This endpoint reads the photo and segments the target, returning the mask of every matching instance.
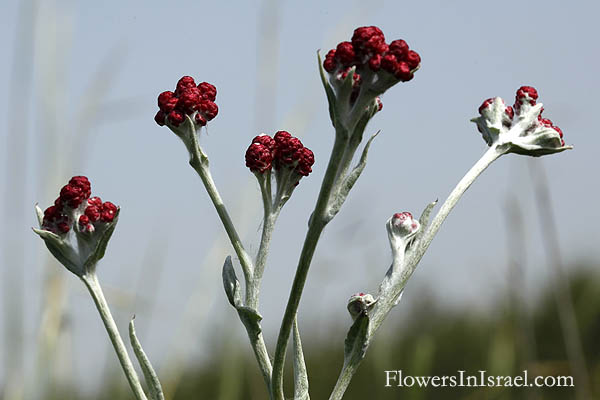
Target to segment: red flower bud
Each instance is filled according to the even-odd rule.
[[[190,76],[183,76],[178,82],[176,88],[175,95],[179,96],[183,91],[184,89],[189,88],[196,87],[196,85],[194,79]]]
[[[246,165],[253,172],[263,173],[264,172],[271,169],[272,165],[273,157],[272,153],[268,147],[263,145],[259,143],[252,143],[247,150],[245,155]]]
[[[178,126],[184,121],[185,117],[182,113],[176,110],[172,110],[168,115],[168,119],[169,123],[176,127]]]
[[[421,59],[418,53],[412,50],[409,50],[405,58],[405,60],[409,66],[411,70],[413,70],[418,67],[421,61]]]
[[[159,110],[155,116],[154,119],[156,123],[160,126],[164,126],[165,125],[165,121],[166,115],[164,112]]]
[[[337,64],[335,59],[336,51],[336,50],[331,49],[327,54],[325,58],[323,66],[326,71],[331,73],[332,72],[336,69],[336,64]]]
[[[209,121],[216,117],[218,113],[218,106],[213,101],[209,100],[202,100],[200,103],[199,111],[203,114],[205,118]]]
[[[410,67],[407,63],[402,61],[403,62],[399,62],[397,68],[395,72],[395,75],[400,81],[405,82],[410,80],[413,78],[413,74]]]
[[[215,86],[207,82],[203,82],[198,85],[198,89],[200,90],[202,99],[209,100],[214,102],[216,98],[217,92],[217,90]]]
[[[389,52],[396,56],[399,59],[404,59],[406,56],[409,50],[409,46],[408,45],[404,40],[400,39],[401,40],[395,40],[390,43],[389,48]]]
[[[161,111],[168,113],[174,109],[178,101],[178,97],[175,97],[174,93],[170,91],[166,91],[161,93],[158,97],[158,105]]]
[[[300,175],[304,176],[308,176],[312,172],[312,168],[311,168],[315,161],[314,157],[314,153],[309,149],[304,146],[300,151],[300,156],[296,170]]]
[[[355,53],[351,42],[342,42],[337,45],[335,55],[336,59],[343,65],[348,66],[346,65],[351,65],[355,57]]]
[[[112,222],[115,216],[117,211],[117,206],[110,202],[104,202],[102,206],[101,217],[102,222]]]

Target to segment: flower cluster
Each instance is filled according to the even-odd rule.
[[[190,117],[197,127],[204,126],[218,114],[218,107],[215,102],[217,91],[214,85],[204,82],[197,85],[192,77],[188,76],[184,76],[178,81],[175,92],[169,91],[162,92],[158,97],[158,105],[160,110],[156,113],[155,122],[161,126],[168,124],[176,127],[185,121],[186,115]]]
[[[542,117],[543,107],[541,103],[537,103],[538,93],[536,89],[530,86],[522,86],[517,90],[514,106],[507,106],[500,97],[486,99],[479,108],[480,117],[471,120],[476,123],[479,131],[489,146],[496,145],[503,148],[505,152],[511,152],[528,155],[537,156],[554,153],[572,148],[565,145],[562,129],[554,125],[550,119]]]
[[[396,213],[392,216],[391,223],[393,230],[399,234],[405,236],[409,235],[413,235],[419,228],[419,221],[415,220],[410,212],[402,212],[400,213]]]
[[[386,227],[388,232],[388,236],[394,257],[403,255],[407,247],[412,241],[421,228],[419,221],[413,217],[410,212],[395,213],[387,222]]]
[[[82,233],[91,233],[95,231],[98,226],[112,222],[117,214],[118,208],[112,202],[104,202],[98,197],[90,197],[91,193],[91,185],[87,177],[83,176],[75,176],[61,189],[59,197],[55,200],[54,205],[47,208],[44,212],[41,228],[59,235],[63,235],[68,233],[73,228]]]
[[[274,168],[277,170],[284,169],[288,169],[292,170],[301,176],[308,176],[312,171],[312,166],[314,163],[314,155],[312,151],[304,146],[300,140],[289,133],[285,131],[279,131],[272,137],[265,134],[257,136],[253,139],[245,154],[246,165],[252,172],[261,174]]]
[[[333,78],[339,82],[343,81],[354,67],[352,102],[357,98],[360,87],[366,84],[377,93],[383,93],[386,89],[399,81],[405,82],[412,79],[415,71],[419,68],[421,60],[420,56],[417,52],[410,50],[408,45],[403,39],[395,40],[387,44],[383,33],[378,27],[370,26],[357,28],[354,32],[351,41],[345,41],[338,44],[336,48],[328,52],[323,63],[323,67]]]

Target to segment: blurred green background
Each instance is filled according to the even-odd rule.
[[[568,359],[559,321],[553,287],[547,287],[532,305],[525,305],[510,293],[506,293],[506,298],[484,313],[457,311],[435,301],[425,291],[411,310],[396,310],[408,314],[402,324],[388,325],[380,332],[347,392],[347,399],[556,399],[577,399],[575,388],[569,387],[533,388],[500,387],[486,388],[453,387],[441,388],[411,388],[385,387],[385,371],[402,369],[404,375],[421,376],[457,375],[459,370],[464,370],[466,375],[477,375],[479,370],[486,370],[488,375],[519,376],[527,369],[529,377],[542,376],[573,376],[573,371]],[[221,327],[219,338],[212,339],[217,351],[209,361],[200,365],[192,364],[175,376],[163,376],[163,386],[174,399],[258,399],[267,398],[263,382],[245,342],[233,340],[228,331],[236,327]],[[589,398],[596,398],[600,393],[600,304],[600,277],[597,264],[573,266],[574,272],[569,279],[581,341],[585,354],[585,364],[591,377]],[[330,326],[331,336],[328,340],[313,341],[308,333],[304,344],[312,399],[328,398],[343,359],[339,336],[345,327]],[[130,399],[131,395],[122,377],[105,380],[110,390],[93,396],[78,394],[77,387],[49,385],[45,399]],[[579,387],[582,383],[575,377],[575,385]],[[121,374],[116,366],[112,374]]]

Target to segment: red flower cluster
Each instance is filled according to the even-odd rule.
[[[178,127],[185,119],[185,115],[189,115],[198,126],[205,126],[207,122],[215,118],[218,113],[218,107],[215,102],[217,91],[214,85],[204,82],[197,85],[192,77],[188,76],[184,76],[178,81],[175,92],[167,91],[161,93],[158,97],[158,105],[160,109],[155,116],[155,121],[162,126],[167,122],[172,125]]]
[[[278,131],[273,138],[264,134],[255,137],[246,152],[245,158],[247,167],[253,172],[262,173],[269,170],[273,167],[276,169],[285,168],[290,168],[302,176],[308,176],[312,171],[312,166],[314,163],[314,155],[311,150],[303,146],[302,142],[297,138],[285,131]]]
[[[383,32],[376,26],[356,28],[350,42],[340,42],[336,48],[329,51],[326,56],[323,65],[324,69],[330,73],[337,73],[341,79],[345,78],[351,67],[356,66],[356,72],[354,76],[354,85],[359,88],[362,79],[360,74],[369,70],[377,74],[382,70],[399,80],[404,82],[413,79],[413,74],[420,64],[421,59],[418,53],[410,49],[407,43],[403,40],[394,40],[390,44],[386,44]]]
[[[118,210],[117,206],[110,202],[103,203],[99,197],[90,197],[91,193],[91,185],[87,177],[83,176],[75,176],[61,189],[59,197],[55,200],[54,204],[45,210],[42,225],[43,229],[59,234],[65,234],[70,230],[76,219],[77,219],[82,232],[93,232],[95,229],[93,223],[107,223],[112,222]]]
[[[517,91],[513,107],[509,106],[506,107],[505,112],[509,119],[512,121],[516,112],[520,112],[523,106],[535,106],[539,96],[537,90],[530,86],[521,86]],[[561,140],[561,146],[564,146],[563,133],[559,127],[554,125],[550,119],[542,117],[543,107],[538,116],[538,121],[540,125],[553,129],[558,133]],[[485,100],[479,108],[479,114],[490,105],[494,99],[490,97],[490,99]]]

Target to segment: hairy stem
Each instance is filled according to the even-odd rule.
[[[246,282],[250,282],[252,278],[253,270],[252,260],[244,248],[242,243],[230,217],[213,180],[208,165],[208,161],[203,161],[199,156],[195,156],[190,160],[190,164],[199,175],[214,206],[220,218],[226,232],[242,267]],[[250,285],[246,285],[246,299],[250,298]]]
[[[389,273],[390,281],[381,287],[378,302],[371,315],[371,324],[368,336],[372,337],[394,306],[398,298],[425,252],[446,218],[465,192],[482,172],[494,161],[504,153],[492,145],[459,182],[450,194],[425,232],[417,242],[412,244],[406,255],[402,252],[394,252],[394,258]],[[349,360],[343,367],[329,400],[341,400],[352,378],[363,358],[356,357]]]
[[[333,390],[328,400],[341,400],[343,397],[345,392],[358,368],[360,364],[361,360],[356,361],[358,362],[353,363],[349,363],[344,365]]]
[[[81,277],[88,289],[94,301],[117,355],[130,386],[137,400],[148,400],[143,390],[138,376],[130,359],[123,341],[111,313],[96,275],[94,271]]]
[[[325,216],[331,194],[347,142],[347,138],[336,132],[336,137],[330,158],[310,224],[305,239],[288,301],[282,322],[277,342],[273,367],[272,390],[275,400],[284,400],[283,385],[283,373],[286,350],[304,286],[312,259],[320,236],[327,222]]]
[[[257,306],[258,290],[258,283],[254,279],[254,275],[255,271],[250,257],[244,248],[237,232],[221,198],[209,170],[207,158],[203,160],[199,147],[190,160],[190,164],[199,175],[214,205],[242,266],[246,284],[246,302],[249,307],[253,308]],[[272,367],[262,332],[254,332],[253,328],[249,325],[244,324],[258,364],[266,384],[270,393]]]
[[[259,299],[260,282],[264,271],[265,266],[272,234],[277,217],[277,215],[273,215],[272,197],[271,190],[271,170],[262,174],[258,173],[255,174],[259,183],[262,197],[264,214],[263,219],[263,226],[260,245],[256,259],[255,266],[250,281],[247,280],[246,283],[249,288],[248,294],[246,300],[246,305],[251,308],[258,309]]]
[[[255,336],[254,337],[248,327],[247,330],[251,346],[253,350],[258,364],[269,394],[269,398],[272,399],[271,381],[272,369],[272,365],[264,339],[262,332]]]
[[[443,223],[451,211],[466,191],[480,174],[494,161],[503,154],[495,146],[491,146],[473,166],[459,182],[450,194],[431,223],[421,237],[416,243],[413,243],[401,265],[401,273],[395,274],[394,281],[390,285],[391,291],[390,295],[380,300],[372,316],[372,333],[377,330],[387,315],[393,307],[396,300],[404,288],[408,280],[411,276]]]

